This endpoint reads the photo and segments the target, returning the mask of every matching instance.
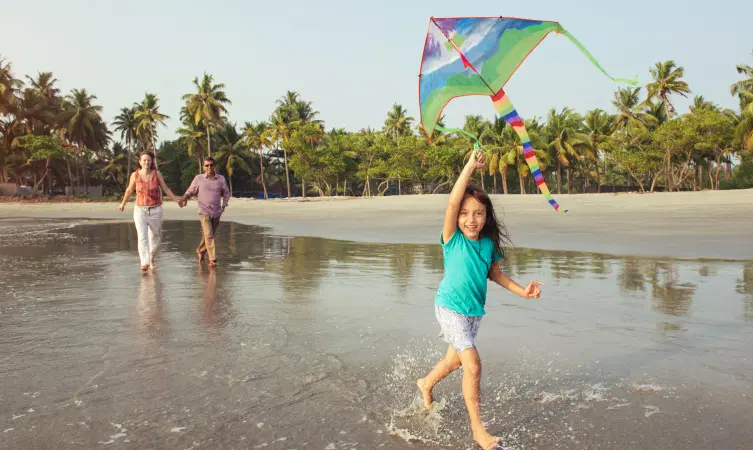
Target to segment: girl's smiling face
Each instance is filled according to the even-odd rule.
[[[471,195],[466,195],[461,204],[458,219],[457,226],[466,237],[471,240],[478,240],[481,231],[484,227],[487,215],[486,206]]]

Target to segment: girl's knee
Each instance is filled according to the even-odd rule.
[[[464,366],[464,371],[470,375],[471,376],[476,377],[480,377],[482,369],[481,362],[479,361],[475,361],[473,362]]]

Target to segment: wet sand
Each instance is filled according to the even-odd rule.
[[[197,266],[193,252],[199,238],[197,221],[167,221],[155,272],[140,274],[133,223],[3,219],[0,228],[0,448],[152,448],[377,449],[472,448],[458,373],[437,386],[435,408],[428,414],[418,411],[414,380],[428,370],[444,349],[433,314],[433,297],[442,275],[442,251],[437,244],[386,244],[279,235],[280,231],[224,222],[217,236],[222,265],[212,271]],[[484,362],[482,414],[490,430],[505,437],[506,448],[627,449],[639,448],[748,449],[753,438],[749,420],[753,411],[753,261],[696,261],[519,248],[509,253],[504,269],[519,280],[540,279],[547,283],[541,301],[523,301],[492,285],[478,343]],[[352,201],[343,201],[330,209],[345,208]],[[315,229],[311,221],[295,225]],[[247,210],[263,202],[248,202]]]
[[[753,259],[753,190],[638,194],[561,195],[556,197],[568,214],[556,214],[541,195],[494,195],[493,199],[498,216],[506,223],[515,245],[524,248],[595,252],[611,254],[662,257],[725,259]],[[304,201],[232,199],[224,220],[268,227],[277,235],[321,237],[359,242],[435,244],[439,234],[447,199],[447,195],[424,195],[420,196],[399,196],[365,199],[313,199]],[[0,204],[0,217],[114,219],[132,220],[132,201],[127,211],[121,214],[114,203],[31,204]],[[173,203],[166,204],[165,219],[196,220],[196,202],[191,202],[187,208],[180,209]]]

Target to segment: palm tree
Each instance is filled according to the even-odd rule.
[[[123,107],[120,114],[116,116],[113,125],[116,132],[120,131],[120,137],[125,141],[127,149],[127,173],[131,174],[131,162],[133,153],[132,148],[133,141],[137,138],[138,126],[138,122],[135,117],[136,111],[135,107],[127,108],[128,107]]]
[[[753,150],[753,91],[745,89],[739,89],[738,94],[742,106],[740,115],[735,119],[736,126],[735,130],[736,136],[742,143],[744,149]]]
[[[557,163],[557,182],[558,194],[561,194],[561,170],[563,163],[567,168],[567,175],[568,193],[571,193],[570,184],[570,163],[571,159],[581,160],[583,148],[593,147],[591,140],[587,134],[581,132],[582,124],[582,118],[570,108],[564,108],[559,113],[554,109],[550,110],[545,128],[548,143],[547,145],[552,157]]]
[[[201,126],[194,123],[192,115],[184,107],[181,113],[182,122],[182,126],[178,131],[180,141],[185,145],[189,156],[196,158],[198,165],[198,172],[201,173],[204,155],[204,151],[203,147],[206,142],[205,136],[206,134],[204,130]]]
[[[109,133],[104,122],[101,117],[102,106],[92,104],[97,97],[88,93],[85,89],[75,89],[65,98],[62,111],[57,118],[63,133],[77,148],[84,162],[84,178],[85,188],[88,192],[87,163],[87,157],[82,149],[88,148],[96,151],[105,148],[109,140]],[[70,166],[68,166],[69,178],[71,180]]]
[[[294,91],[287,91],[286,94],[277,100],[278,108],[282,110],[283,115],[286,119],[286,123],[289,125],[293,122],[298,119],[297,113],[297,109],[296,105],[301,102],[300,98],[300,94]]]
[[[156,94],[147,93],[142,103],[135,105],[135,109],[134,118],[138,124],[137,127],[137,135],[144,141],[148,135],[152,148],[153,153],[155,157],[155,164],[157,164],[156,129],[158,124],[165,126],[165,120],[169,119],[169,116],[162,114],[159,110],[159,100]]]
[[[666,110],[667,117],[671,117],[676,111],[669,98],[671,95],[676,94],[686,97],[691,91],[687,83],[681,79],[684,75],[684,67],[678,67],[673,60],[663,62],[658,62],[650,71],[653,77],[653,81],[645,85],[648,92],[648,100],[658,99],[664,102]]]
[[[694,97],[693,103],[689,108],[692,113],[702,110],[715,111],[719,111],[719,107],[712,102],[707,100],[702,95],[698,95]]]
[[[507,177],[507,171],[509,166],[513,165],[514,158],[507,155],[516,150],[519,145],[518,137],[513,128],[508,126],[507,122],[503,118],[499,116],[485,126],[479,136],[479,139],[483,141],[490,154],[488,161],[488,173],[493,178],[495,194],[497,190],[496,177],[496,173],[499,173],[502,179],[503,189],[503,194],[508,194]]]
[[[290,135],[290,129],[287,122],[283,108],[278,108],[270,119],[269,122],[269,126],[262,134],[262,139],[270,143],[274,143],[277,151],[279,152],[280,144],[282,145],[284,160],[288,198],[292,197],[288,164],[288,156],[286,148]]]
[[[530,168],[525,158],[522,146],[516,133],[506,132],[510,134],[509,138],[515,142],[511,149],[502,157],[502,163],[511,166],[515,166],[518,172],[520,191],[521,195],[526,194],[525,181],[531,175]],[[541,149],[546,147],[546,136],[543,136],[544,129],[536,118],[525,120],[525,126],[529,136],[536,157],[543,175],[549,164],[549,155],[545,151]],[[511,127],[510,131],[515,131]]]
[[[243,136],[238,133],[235,124],[225,122],[223,127],[219,129],[217,134],[218,140],[218,151],[215,155],[220,166],[224,161],[229,185],[230,195],[232,197],[233,189],[232,179],[235,168],[238,168],[251,175],[251,170],[246,160],[250,156],[248,151],[242,140]]]
[[[262,137],[269,124],[262,122],[254,123],[246,122],[242,131],[244,143],[250,151],[254,151],[258,153],[260,169],[260,178],[264,194],[264,200],[268,199],[268,195],[265,180],[263,150],[263,148],[267,145]]]
[[[599,165],[599,157],[604,151],[602,146],[605,144],[611,134],[616,118],[600,109],[596,109],[587,112],[584,118],[585,133],[589,136],[594,146],[594,152],[589,154],[595,157],[591,160],[594,162],[598,193],[601,189],[601,180],[600,176],[601,172]]]
[[[315,118],[319,115],[318,111],[314,110],[311,102],[302,101],[298,101],[294,106],[294,114],[295,120],[294,122],[296,126],[303,126],[307,124],[311,123],[323,126],[323,121]]]
[[[738,95],[742,91],[753,92],[753,66],[740,64],[736,68],[738,73],[744,75],[746,78],[735,83],[731,87],[731,93],[733,96]]]
[[[414,120],[413,118],[407,115],[407,111],[400,104],[394,103],[392,109],[388,114],[386,121],[385,119],[384,131],[396,141],[399,136],[404,136],[412,134],[411,127]]]
[[[16,99],[19,92],[23,85],[22,81],[15,78],[12,72],[12,62],[7,62],[0,54],[0,115],[3,115],[11,113],[16,103]]]
[[[210,131],[212,128],[221,124],[223,114],[227,114],[227,110],[224,104],[232,104],[224,92],[225,85],[222,83],[214,84],[213,76],[205,73],[200,84],[198,77],[193,80],[198,92],[194,94],[184,94],[183,99],[186,103],[186,108],[193,114],[195,125],[202,123],[207,132],[207,147],[208,155],[211,156],[211,140]]]
[[[124,149],[121,143],[117,142],[112,145],[111,154],[108,158],[103,161],[104,165],[99,171],[103,176],[107,177],[109,176],[118,187],[124,189],[127,187],[128,177],[130,174],[130,160],[128,162],[128,169],[124,170],[124,164],[125,160],[130,158],[130,150]]]
[[[53,76],[52,72],[39,72],[36,79],[33,78],[27,75],[26,77],[30,87],[36,91],[41,95],[49,99],[58,99],[60,95],[60,90],[54,85],[59,81]]]
[[[618,112],[612,127],[612,131],[624,131],[629,134],[633,134],[643,132],[647,130],[647,125],[653,120],[639,109],[640,99],[640,88],[636,88],[624,87],[615,92],[612,103]]]

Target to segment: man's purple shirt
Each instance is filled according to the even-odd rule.
[[[218,174],[213,178],[208,178],[205,173],[195,176],[190,186],[183,196],[187,199],[196,195],[198,200],[198,213],[207,215],[213,218],[219,216],[222,212],[221,199],[225,198],[223,203],[227,204],[230,196],[228,188],[224,177]]]

